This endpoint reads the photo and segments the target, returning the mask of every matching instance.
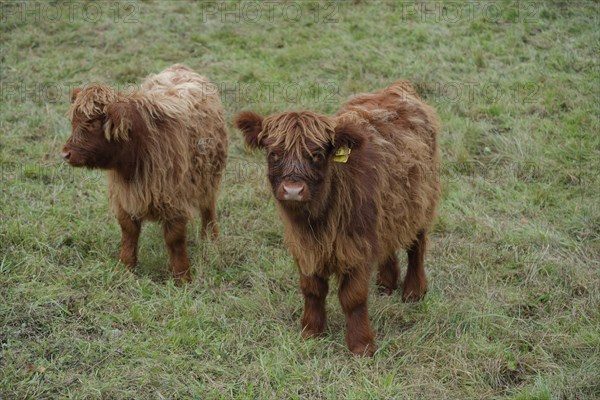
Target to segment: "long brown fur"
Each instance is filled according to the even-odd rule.
[[[239,114],[236,121],[251,146],[262,147],[286,159],[276,172],[270,164],[269,175],[276,197],[279,183],[275,176],[281,170],[293,181],[306,178],[307,182],[320,171],[324,182],[311,190],[310,183],[306,187],[310,194],[306,202],[294,206],[282,200],[275,203],[284,225],[285,241],[303,276],[301,286],[306,299],[303,326],[310,337],[323,329],[324,312],[323,297],[327,286],[321,281],[334,274],[340,278],[340,300],[346,314],[348,324],[347,341],[352,352],[372,354],[374,347],[371,330],[366,315],[366,299],[369,272],[373,266],[379,266],[378,282],[387,294],[395,289],[398,275],[396,253],[401,248],[413,251],[404,285],[403,300],[416,301],[425,294],[427,284],[422,264],[425,247],[425,234],[433,223],[440,194],[438,177],[439,161],[436,136],[440,126],[435,110],[423,103],[407,81],[398,81],[386,89],[373,93],[358,95],[343,105],[335,117],[331,117],[308,112],[287,112],[264,118],[249,112]],[[310,168],[308,162],[298,160],[298,153],[307,160],[314,153],[330,146],[330,157],[343,144],[353,149],[346,163],[333,162],[331,157],[325,165]]]
[[[304,150],[310,152],[308,143],[312,143],[322,148],[334,139],[335,120],[330,118],[306,111],[301,113],[283,113],[273,117],[265,119],[262,134],[258,136],[260,140],[268,131],[269,137],[273,139],[271,146],[277,147],[282,146],[285,152],[293,152],[296,156],[300,156]]]
[[[139,91],[132,93],[119,93],[102,84],[74,90],[70,114],[73,125],[73,133],[63,150],[72,165],[107,169],[111,208],[120,220],[125,237],[128,218],[139,223],[146,219],[161,221],[165,226],[165,239],[168,243],[174,232],[180,232],[175,241],[181,242],[181,228],[173,225],[174,221],[183,224],[194,217],[196,211],[202,212],[205,225],[209,223],[214,235],[217,231],[214,208],[227,155],[227,136],[222,107],[216,88],[205,78],[183,65],[176,64],[155,75],[149,76],[142,84]],[[90,127],[96,121],[101,121],[104,141],[98,138]],[[111,153],[110,161],[96,162],[90,161],[95,158],[105,160]],[[129,231],[139,234],[139,228],[129,227]],[[187,253],[179,251],[182,261],[187,258]],[[132,240],[124,240],[131,247]],[[184,278],[189,279],[189,271]]]

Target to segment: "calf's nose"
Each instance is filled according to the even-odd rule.
[[[69,151],[61,151],[61,153],[60,154],[63,159],[68,161],[69,160],[71,156],[71,152]]]
[[[305,185],[302,183],[290,183],[283,185],[284,199],[287,200],[294,200],[298,201],[302,199],[305,192]]]

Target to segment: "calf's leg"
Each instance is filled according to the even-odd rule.
[[[174,280],[179,283],[180,281],[190,282],[191,278],[186,239],[186,227],[187,221],[184,219],[179,219],[175,220],[167,221],[163,223],[164,238],[168,251]]]
[[[398,260],[394,252],[387,258],[385,262],[379,265],[377,278],[376,282],[380,293],[387,295],[391,295],[396,288],[397,290],[397,283],[399,275],[399,271]]]
[[[131,272],[135,269],[137,262],[137,250],[139,237],[141,229],[141,221],[132,217],[121,208],[119,208],[117,212],[117,217],[121,230],[122,235],[121,240],[120,253],[119,258]]]
[[[374,335],[369,322],[367,305],[369,281],[369,267],[362,267],[354,270],[342,276],[340,280],[339,295],[340,302],[346,318],[346,342],[351,352],[357,355],[361,355],[372,356],[375,350]]]
[[[212,239],[218,238],[219,231],[217,223],[216,212],[216,202],[212,201],[210,206],[205,208],[201,208],[202,225],[202,229],[201,236],[204,240],[208,235],[210,233]]]
[[[328,279],[319,276],[315,274],[308,276],[300,272],[300,282],[301,290],[305,300],[304,309],[304,313],[302,319],[302,337],[309,338],[319,336],[324,332],[326,325],[326,316],[325,303],[328,290]]]
[[[420,300],[426,295],[428,283],[425,275],[424,266],[424,258],[426,247],[426,237],[425,232],[421,232],[407,251],[408,257],[408,266],[403,285],[402,301],[407,302],[415,302]]]

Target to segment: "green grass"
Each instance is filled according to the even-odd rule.
[[[483,2],[452,24],[440,3],[427,3],[433,11],[422,14],[423,3],[353,1],[335,4],[334,22],[323,22],[332,5],[302,2],[298,21],[281,18],[283,3],[275,7],[273,20],[262,14],[257,22],[224,20],[221,13],[204,20],[207,2],[119,2],[120,17],[115,18],[113,2],[100,4],[101,16],[81,14],[88,3],[77,3],[71,18],[67,12],[69,2],[57,4],[64,13],[54,20],[50,9],[38,19],[13,13],[25,3],[2,3],[0,151],[0,397],[4,399],[254,398],[445,399],[600,399],[600,265],[599,6],[597,2]],[[222,94],[229,122],[235,112],[248,108],[262,113],[303,108],[332,113],[351,94],[380,88],[399,78],[411,80],[429,103],[436,107],[445,126],[441,135],[443,200],[426,261],[431,290],[420,305],[402,304],[399,294],[384,298],[371,291],[370,312],[379,348],[373,359],[352,358],[344,344],[344,319],[333,288],[328,303],[329,325],[325,339],[303,341],[300,337],[301,298],[295,266],[282,242],[282,232],[264,176],[264,156],[245,149],[239,134],[231,125],[229,163],[219,203],[220,240],[202,243],[197,225],[189,228],[194,283],[178,289],[169,278],[166,253],[158,226],[148,224],[142,233],[139,270],[130,275],[118,261],[119,228],[108,212],[105,180],[100,172],[68,169],[57,157],[71,127],[66,117],[70,86],[102,80],[122,89],[175,62],[184,62],[228,90]]]

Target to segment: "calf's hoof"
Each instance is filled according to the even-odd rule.
[[[302,337],[305,339],[316,338],[324,335],[324,333],[326,326],[326,322],[324,318],[315,318],[311,320],[304,318],[301,325],[302,327]]]
[[[374,342],[370,342],[366,343],[358,343],[350,345],[349,344],[349,349],[355,356],[359,356],[372,357],[376,349]]]
[[[346,336],[346,342],[350,351],[357,356],[363,356],[372,357],[376,349],[375,343],[375,339],[374,334],[370,328],[362,331],[355,335],[351,334]]]
[[[414,280],[412,281],[405,282],[403,286],[402,301],[408,303],[412,303],[417,302],[423,299],[427,292],[427,281],[420,281]]]
[[[318,338],[324,336],[324,327],[322,328],[313,328],[305,327],[302,331],[301,335],[303,339],[311,339]]]
[[[137,263],[136,262],[128,261],[121,259],[119,260],[124,264],[128,271],[133,272],[135,271]]]
[[[174,280],[177,285],[182,285],[188,283],[189,283],[193,280],[189,271],[172,275]]]
[[[301,334],[302,338],[306,340],[311,339],[315,339],[320,337],[323,336],[323,332],[321,331],[308,329],[304,329]]]
[[[395,288],[388,287],[383,285],[379,285],[378,288],[378,293],[383,296],[391,296],[393,293],[395,289]]]

